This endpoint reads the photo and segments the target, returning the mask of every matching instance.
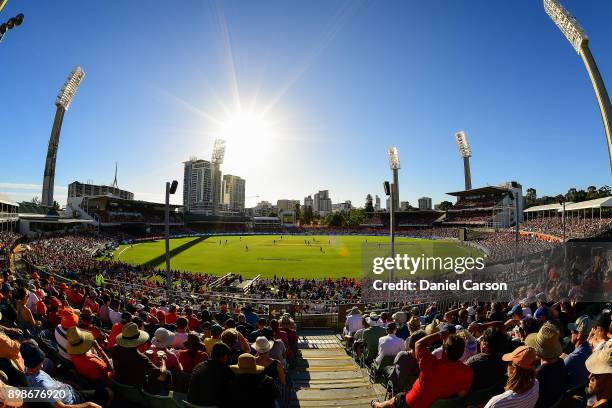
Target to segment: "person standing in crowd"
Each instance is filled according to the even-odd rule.
[[[285,371],[283,366],[279,360],[272,359],[269,354],[275,342],[269,340],[260,335],[252,345],[253,349],[257,352],[256,359],[257,364],[264,367],[264,374],[276,380],[281,384],[285,384]]]
[[[401,351],[405,350],[405,344],[403,340],[396,336],[396,332],[397,328],[396,324],[393,322],[387,325],[386,331],[386,335],[379,338],[378,353],[374,363],[377,368],[381,369],[380,365],[381,365],[385,356],[394,357]]]
[[[230,348],[222,342],[218,342],[212,346],[210,359],[196,365],[192,373],[187,396],[187,401],[193,404],[203,406],[216,406],[220,408],[227,408],[232,407],[230,397],[233,392],[232,384],[235,377],[234,373],[229,367]]]
[[[465,396],[471,387],[473,374],[471,368],[458,361],[464,353],[465,344],[463,339],[455,335],[450,335],[444,331],[428,335],[416,342],[415,349],[420,371],[419,376],[409,392],[401,392],[389,400],[382,402],[375,402],[371,405],[375,408],[391,408],[396,407],[425,408],[429,407],[438,399],[456,396]],[[442,341],[444,343],[442,360],[434,357],[429,349],[434,344]]]
[[[79,317],[71,308],[67,307],[58,313],[61,317],[60,325],[57,326],[54,334],[55,340],[58,346],[58,350],[61,357],[67,360],[71,360],[70,355],[67,350],[68,346],[67,331],[71,328],[77,326],[79,322]]]
[[[256,358],[247,352],[239,356],[237,365],[229,366],[236,375],[232,387],[241,392],[231,393],[232,407],[242,407],[251,406],[265,408],[274,408],[278,391],[272,378],[264,374],[264,367],[256,363]]]
[[[379,339],[385,335],[386,331],[379,315],[374,312],[373,311],[366,320],[368,324],[369,328],[365,329],[363,333],[363,339],[365,347],[365,359],[367,365],[377,357]]]
[[[506,372],[506,367],[502,359],[502,355],[507,345],[507,338],[506,334],[497,328],[491,328],[485,330],[481,338],[480,346],[481,352],[467,359],[466,364],[473,369],[473,381],[471,390],[478,390],[488,388],[499,382],[503,379]]]
[[[93,382],[110,385],[110,377],[112,373],[112,363],[109,358],[95,340],[92,334],[77,327],[73,327],[68,330],[67,335],[68,345],[67,350],[78,374]]]
[[[172,345],[176,334],[163,327],[159,327],[155,332],[154,337],[151,342],[151,346],[146,354],[150,356],[151,360],[155,365],[160,366],[161,362],[160,356],[163,354],[166,368],[170,371],[175,373],[183,371],[176,353],[172,349]]]
[[[184,373],[191,373],[196,365],[208,359],[208,354],[206,353],[204,344],[195,332],[190,332],[187,337],[187,339],[184,343],[185,349],[178,351],[178,358]]]
[[[612,404],[612,348],[608,348],[595,352],[586,360],[586,367],[589,372],[588,394],[592,397],[593,403],[590,408],[609,408]]]
[[[415,345],[417,341],[426,336],[426,333],[422,330],[417,330],[412,332],[412,333],[406,342],[406,351],[400,351],[396,356],[394,360],[394,364],[386,368],[386,378],[393,382],[395,389],[404,389],[410,387],[418,377],[419,373],[419,366],[415,354]]]
[[[556,326],[550,322],[546,322],[539,331],[528,336],[525,341],[525,345],[529,346],[534,348],[541,364],[536,371],[536,376],[539,382],[539,396],[536,408],[548,408],[558,401],[568,387],[568,375],[566,367],[563,361],[560,357],[562,353],[562,348],[559,338],[559,333]]]
[[[176,331],[174,335],[173,344],[172,342],[172,347],[177,350],[183,349],[185,348],[184,343],[187,338],[188,329],[187,328],[188,324],[188,320],[184,317],[180,316],[176,321]]]
[[[108,406],[112,400],[113,394],[109,388],[102,387],[91,390],[76,390],[70,385],[59,381],[53,378],[42,369],[44,360],[46,356],[36,343],[28,341],[21,344],[20,348],[20,352],[23,357],[26,368],[26,376],[30,387],[33,387],[48,391],[55,391],[58,393],[52,393],[43,401],[52,404],[56,408],[99,408]]]
[[[114,370],[114,380],[121,384],[128,385],[147,390],[156,389],[155,380],[165,381],[167,377],[165,362],[165,357],[161,358],[159,367],[155,366],[146,355],[138,350],[138,347],[147,342],[150,336],[144,331],[139,330],[135,323],[131,322],[123,327],[121,334],[117,336],[115,346],[112,353],[112,359]]]
[[[574,346],[574,350],[568,355],[564,356],[564,361],[568,374],[568,388],[573,388],[587,384],[589,372],[586,367],[585,362],[592,353],[592,349],[588,342],[588,335],[591,329],[591,321],[588,316],[584,315],[578,318],[574,323],[569,323],[568,328],[571,333],[571,341]]]
[[[535,408],[539,395],[539,384],[536,376],[534,367],[537,357],[535,349],[528,346],[520,346],[511,353],[503,355],[502,360],[508,363],[507,373],[508,375],[505,392],[495,396],[490,399],[485,406],[485,408]]]
[[[611,316],[609,312],[602,312],[597,319],[595,323],[595,326],[592,330],[589,336],[589,342],[591,345],[593,352],[601,350],[605,348],[608,341],[608,330],[611,324]]]
[[[354,306],[348,311],[345,323],[345,328],[344,330],[345,334],[352,337],[356,331],[362,328],[362,317],[361,312],[357,306]]]

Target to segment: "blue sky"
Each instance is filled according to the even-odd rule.
[[[474,187],[514,180],[538,190],[539,195],[565,192],[570,187],[611,184],[607,149],[598,106],[581,59],[544,12],[541,0],[334,1],[330,0],[294,1],[98,1],[56,0],[52,2],[10,0],[0,17],[4,20],[21,11],[27,17],[23,25],[7,33],[1,44],[3,104],[1,111],[0,193],[19,201],[39,196],[48,139],[55,109],[53,100],[71,68],[81,64],[87,75],[64,120],[56,174],[56,199],[65,204],[66,185],[74,180],[112,183],[115,160],[119,162],[119,186],[135,192],[138,199],[161,200],[165,180],[178,179],[182,186],[182,162],[192,156],[209,159],[212,144],[227,116],[241,110],[265,111],[266,131],[246,134],[229,141],[223,171],[247,179],[247,206],[263,199],[298,198],[328,188],[334,203],[348,199],[361,206],[367,193],[383,195],[382,181],[390,178],[385,149],[397,145],[401,155],[400,192],[402,201],[430,195],[437,203],[463,186],[462,166],[453,137],[455,131],[465,129],[473,150],[472,171]],[[609,90],[612,86],[611,2],[591,0],[564,0],[564,4],[589,33],[591,48]]]

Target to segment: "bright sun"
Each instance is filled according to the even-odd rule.
[[[218,136],[223,139],[227,140],[231,142],[236,142],[250,144],[255,141],[260,144],[266,144],[276,137],[273,124],[262,115],[249,112],[238,112],[227,117],[220,126]]]

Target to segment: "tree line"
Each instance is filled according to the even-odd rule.
[[[557,203],[562,199],[568,202],[579,202],[612,196],[612,190],[610,186],[606,185],[599,188],[591,185],[584,189],[578,189],[574,187],[568,189],[567,193],[554,196],[548,196],[538,197],[537,192],[535,188],[529,188],[526,190],[525,201],[526,207],[556,203]]]

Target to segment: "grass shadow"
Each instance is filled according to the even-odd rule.
[[[209,238],[209,236],[202,236],[185,243],[175,248],[171,249],[169,253],[171,258],[183,252],[205,240]],[[155,257],[150,260],[143,263],[148,266],[155,266],[165,262],[165,252],[160,255]]]

